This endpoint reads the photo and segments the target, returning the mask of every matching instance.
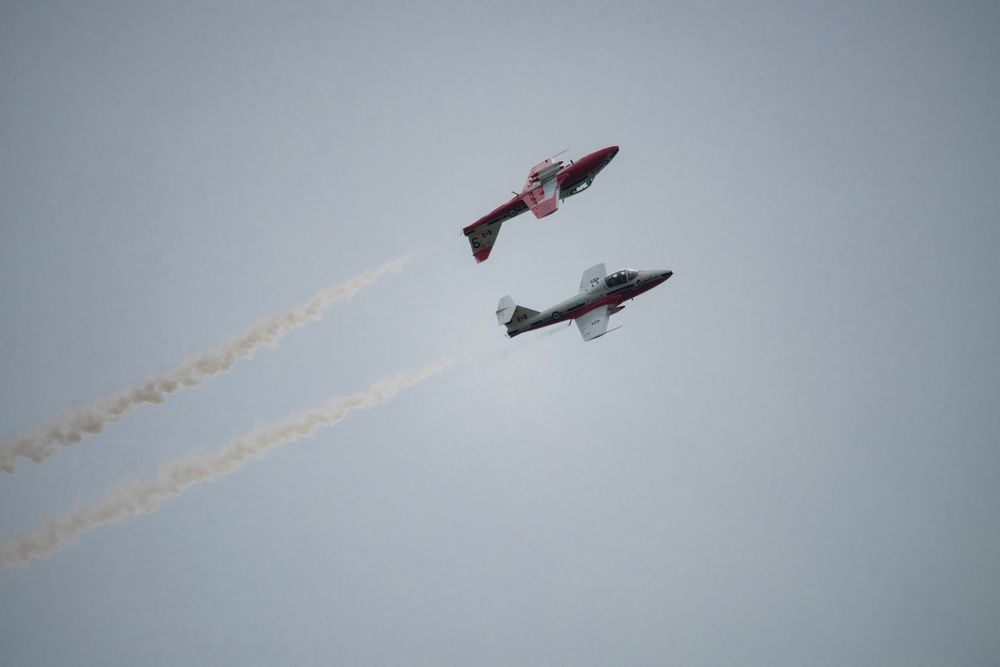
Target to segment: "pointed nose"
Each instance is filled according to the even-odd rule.
[[[663,283],[673,275],[673,272],[669,270],[644,270],[640,272],[639,283],[650,288]]]

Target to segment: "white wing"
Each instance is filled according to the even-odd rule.
[[[585,271],[582,276],[579,291],[580,293],[589,291],[599,286],[606,276],[605,265],[601,263],[590,268]]]
[[[610,317],[610,307],[606,306],[591,311],[576,319],[576,323],[585,342],[604,335],[607,331],[608,322]]]

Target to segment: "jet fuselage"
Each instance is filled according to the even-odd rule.
[[[562,322],[567,322],[581,317],[590,311],[607,306],[618,308],[625,302],[661,284],[670,278],[674,273],[669,270],[641,270],[630,272],[636,275],[621,283],[609,287],[603,283],[587,292],[582,292],[535,315],[508,325],[508,336],[512,337],[528,331],[532,331]],[[623,273],[618,271],[615,275]]]
[[[593,152],[574,162],[563,170],[558,176],[558,180],[561,191],[561,197],[564,199],[582,191],[590,184],[600,171],[604,169],[619,152],[619,146],[611,146]]]
[[[475,260],[480,263],[489,257],[503,223],[530,210],[540,219],[552,214],[558,209],[560,201],[580,193],[590,187],[599,172],[604,169],[619,152],[619,146],[610,146],[593,152],[565,167],[562,162],[549,158],[533,167],[521,192],[475,222],[463,228],[463,234],[468,239]]]

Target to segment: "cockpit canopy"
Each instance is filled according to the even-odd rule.
[[[604,281],[606,286],[610,288],[622,285],[634,280],[638,277],[638,271],[629,269],[623,269],[607,276]]]

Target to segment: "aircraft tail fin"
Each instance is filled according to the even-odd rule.
[[[499,325],[506,325],[512,320],[514,312],[517,307],[511,296],[507,295],[499,300],[496,313]]]
[[[468,239],[475,259],[479,263],[485,261],[489,256],[500,230],[503,221],[502,218],[493,221],[467,227],[462,231]]]
[[[540,312],[517,305],[509,295],[500,299],[496,313],[499,325],[505,325],[509,332],[519,322],[539,314]]]

